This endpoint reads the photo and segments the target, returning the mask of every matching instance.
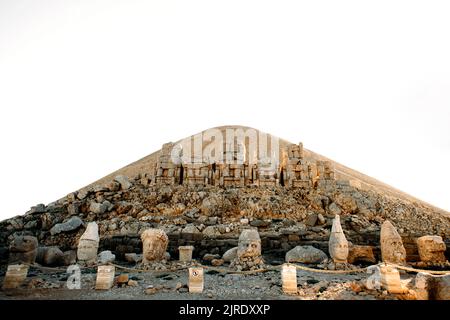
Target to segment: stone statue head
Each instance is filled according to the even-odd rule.
[[[261,256],[261,241],[257,230],[249,229],[245,229],[247,230],[243,230],[239,238],[238,245],[237,257],[238,259],[250,257],[256,257]]]
[[[381,246],[382,260],[385,262],[397,263],[401,264],[405,263],[406,257],[406,251],[403,245],[402,239],[396,229],[390,221],[386,220],[382,225],[380,235],[380,242]]]
[[[330,255],[335,262],[343,263],[347,262],[348,254],[349,254],[348,241],[347,241],[340,222],[340,216],[338,214],[333,221],[329,242],[329,251]]]
[[[143,262],[156,261],[163,260],[168,244],[168,238],[166,234],[163,230],[157,229],[147,229],[141,234],[141,238],[143,245]]]

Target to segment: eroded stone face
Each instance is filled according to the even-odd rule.
[[[348,242],[342,229],[340,222],[340,216],[336,214],[335,220],[334,218],[329,241],[329,252],[331,257],[335,263],[346,263],[349,253]]]
[[[19,236],[14,238],[10,245],[9,252],[10,250],[9,259],[9,264],[16,263],[26,263],[33,264],[35,261],[37,255],[38,239],[32,236]]]
[[[77,253],[77,257],[79,261],[83,261],[89,263],[94,263],[97,259],[97,253],[99,245],[99,240],[98,225],[94,222],[90,222],[87,226],[86,230],[80,238]]]
[[[381,228],[380,238],[381,246],[381,250],[382,258],[383,262],[388,262],[398,264],[405,264],[406,260],[406,251],[403,245],[402,239],[396,229],[391,223],[390,221],[386,220],[383,224]]]
[[[147,229],[142,233],[141,238],[143,245],[143,262],[144,264],[155,261],[162,261],[165,257],[165,253],[167,249],[168,245],[168,238],[166,234],[163,230],[157,229]]]
[[[239,239],[238,246],[237,257],[241,259],[244,258],[261,256],[261,241],[258,232],[255,230],[244,230],[241,234]]]
[[[441,236],[424,236],[417,239],[418,250],[421,261],[426,262],[445,262],[446,260],[445,254],[446,246]]]
[[[263,260],[261,254],[261,241],[257,230],[247,229],[243,230],[239,238],[236,259],[232,262],[231,266],[236,268],[240,270],[246,270],[257,269],[263,265]]]

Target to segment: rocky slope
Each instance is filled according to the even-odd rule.
[[[140,233],[146,228],[153,227],[165,229],[170,239],[169,249],[171,254],[176,255],[178,245],[195,245],[194,256],[202,256],[206,253],[219,254],[236,245],[240,232],[249,225],[258,228],[261,235],[263,251],[272,253],[279,258],[296,245],[312,244],[326,252],[333,217],[339,213],[348,240],[355,244],[373,245],[378,259],[379,233],[381,225],[387,218],[395,225],[404,239],[409,261],[417,261],[416,237],[427,235],[440,235],[449,247],[450,235],[450,218],[449,214],[364,175],[334,162],[338,179],[348,178],[360,183],[350,185],[338,182],[334,188],[324,188],[288,189],[280,186],[268,187],[246,186],[242,187],[192,186],[183,185],[159,186],[150,184],[146,175],[149,165],[155,162],[160,152],[156,152],[84,188],[48,205],[39,204],[23,215],[0,222],[0,260],[6,263],[10,244],[14,237],[20,235],[36,235],[40,246],[56,246],[65,251],[75,250],[79,239],[88,221],[98,222],[101,239],[100,248],[112,250],[120,260],[127,252],[141,253]],[[305,157],[316,160],[325,158],[306,149]],[[280,139],[280,146],[287,145],[286,141]],[[219,127],[222,131],[229,127]]]

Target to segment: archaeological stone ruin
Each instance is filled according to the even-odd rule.
[[[8,271],[10,276],[6,287],[43,287],[64,286],[44,277],[46,268],[64,268],[78,266],[83,277],[94,274],[91,287],[100,290],[139,288],[149,296],[169,289],[145,282],[143,274],[165,271],[156,282],[173,281],[174,290],[179,293],[212,295],[232,289],[238,281],[237,275],[247,275],[246,281],[271,279],[271,285],[254,284],[254,290],[271,292],[276,295],[317,296],[328,292],[321,277],[326,273],[340,278],[343,287],[350,296],[383,298],[390,297],[439,299],[443,296],[448,282],[450,237],[450,214],[305,148],[303,143],[292,143],[247,127],[227,126],[207,130],[182,140],[164,143],[161,149],[85,187],[49,204],[38,204],[25,213],[0,222],[0,278],[3,282]],[[364,280],[349,282],[343,275],[358,273]],[[25,275],[42,271],[42,279],[37,281]],[[218,285],[221,273],[231,277],[225,284]],[[209,276],[217,279],[208,283]]]

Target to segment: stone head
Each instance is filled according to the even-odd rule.
[[[249,229],[245,229],[247,230],[243,230],[239,238],[238,245],[238,249],[237,254],[238,258],[255,257],[261,256],[261,241],[258,232],[255,230]]]
[[[157,229],[147,229],[141,234],[141,238],[143,245],[143,249],[144,259],[147,261],[162,260],[167,249],[168,243],[168,238],[166,234],[163,230]]]

